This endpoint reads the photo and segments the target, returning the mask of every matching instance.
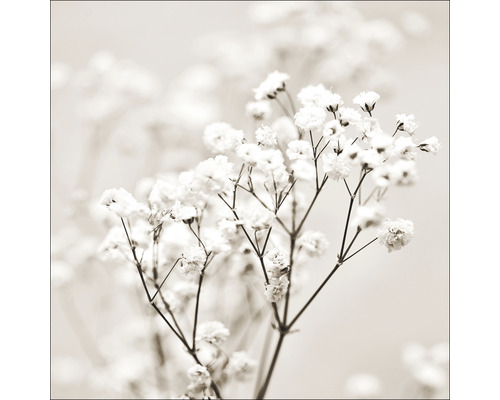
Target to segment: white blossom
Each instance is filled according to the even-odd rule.
[[[344,133],[345,129],[341,124],[339,120],[333,119],[335,120],[328,121],[324,126],[323,132],[323,136],[328,139],[331,140],[338,135]]]
[[[418,146],[422,151],[431,153],[432,154],[436,154],[441,146],[441,144],[438,139],[438,138],[434,136],[425,140],[418,145]]]
[[[352,168],[350,160],[345,154],[328,153],[322,155],[323,167],[324,172],[328,175],[328,177],[336,181],[347,178]]]
[[[208,195],[218,194],[229,190],[233,186],[230,179],[232,172],[233,164],[229,162],[226,156],[219,155],[214,158],[210,158],[202,162],[195,168],[197,184],[199,185],[199,189]]]
[[[274,248],[268,252],[265,257],[266,261],[266,269],[269,274],[274,278],[278,278],[284,274],[282,273],[287,271],[286,270],[289,255],[280,248]]]
[[[413,237],[414,233],[414,225],[412,221],[399,218],[396,220],[392,220],[386,219],[382,227],[378,232],[378,237],[381,244],[385,245],[389,252],[401,249],[409,243]]]
[[[229,330],[224,326],[222,322],[218,321],[209,321],[200,324],[197,329],[197,333],[196,338],[197,341],[204,341],[213,344],[219,344],[227,340],[230,334]]]
[[[182,205],[179,201],[176,201],[172,207],[169,211],[167,217],[172,219],[176,222],[187,222],[191,220],[197,216],[197,211],[195,207]]]
[[[255,360],[251,359],[246,351],[238,351],[231,354],[229,361],[225,369],[226,374],[230,377],[235,379],[239,381],[246,381],[251,373],[256,369],[257,363]]]
[[[398,160],[393,164],[388,167],[390,176],[391,182],[401,186],[406,186],[414,184],[418,178],[416,167],[416,163],[411,160]]]
[[[294,116],[295,124],[300,128],[305,131],[319,132],[323,130],[323,125],[325,120],[327,116],[326,111],[322,108],[315,106],[305,106],[300,109]]]
[[[394,153],[402,159],[408,160],[412,160],[416,158],[417,147],[412,138],[407,136],[399,136],[394,142]]]
[[[320,232],[316,231],[306,231],[301,235],[297,241],[298,248],[304,250],[308,256],[313,257],[319,257],[323,255],[326,251],[328,249],[329,243],[324,234]]]
[[[255,166],[258,162],[261,151],[261,148],[257,144],[251,143],[245,143],[238,147],[236,152],[237,156],[243,160],[243,161],[251,166]]]
[[[255,100],[274,99],[279,91],[283,91],[285,88],[285,81],[291,77],[288,74],[277,71],[268,74],[268,75],[264,81],[260,84],[258,88],[253,89],[255,96]]]
[[[382,221],[384,217],[383,210],[382,206],[378,203],[368,206],[359,206],[357,210],[356,216],[353,218],[352,225],[356,227],[363,229],[370,227],[378,226]]]
[[[419,125],[415,120],[415,115],[413,114],[398,114],[397,113],[396,118],[397,129],[405,132],[409,134],[409,135],[413,135],[415,131],[419,126]]]
[[[380,95],[377,93],[372,91],[364,92],[364,91],[359,94],[353,99],[353,103],[359,105],[363,111],[370,113],[374,109],[376,102],[380,99]]]
[[[112,211],[121,218],[128,218],[134,215],[147,213],[147,209],[144,205],[139,203],[129,192],[122,188],[117,188],[105,190],[100,200],[100,203],[106,206],[111,211]]]
[[[351,397],[359,399],[372,398],[380,394],[381,386],[380,380],[372,374],[364,373],[358,373],[349,377],[346,383],[346,393]]]
[[[272,111],[269,101],[265,100],[249,102],[246,105],[246,114],[254,119],[258,121],[267,120],[271,117]]]
[[[283,155],[281,151],[277,149],[263,149],[258,155],[257,163],[256,165],[259,169],[264,171],[268,171],[280,168],[284,165],[284,159]]]
[[[188,369],[187,374],[190,381],[188,387],[188,391],[196,393],[202,392],[210,386],[211,382],[211,377],[208,369],[204,366],[197,364]]]
[[[292,170],[295,178],[305,181],[310,181],[315,179],[315,168],[313,164],[308,160],[303,160],[299,159],[294,161],[289,165]]]
[[[340,107],[338,110],[338,114],[339,112],[338,118],[342,126],[347,126],[350,124],[354,124],[358,123],[361,119],[361,117],[360,113],[352,108],[348,107]]]
[[[284,165],[282,165],[275,169],[266,171],[265,185],[268,190],[272,192],[280,192],[287,188],[290,182],[290,175]]]
[[[263,126],[257,129],[255,133],[256,138],[259,145],[261,145],[265,147],[273,147],[277,145],[277,132],[269,126],[263,125]]]
[[[383,154],[386,156],[390,155],[389,151],[392,147],[394,141],[393,137],[389,135],[382,132],[376,134],[370,138],[370,143],[371,147],[377,151],[378,153]]]
[[[304,160],[313,159],[313,150],[310,142],[303,140],[296,140],[289,142],[286,152],[287,155],[290,160]]]
[[[343,104],[341,96],[328,90],[321,84],[315,86],[311,85],[307,86],[300,90],[297,96],[299,101],[302,106],[314,106],[324,108],[329,111],[336,112],[339,106]]]
[[[283,298],[287,291],[289,283],[288,279],[285,274],[279,278],[273,278],[269,279],[269,283],[265,285],[265,295],[266,299],[270,302],[277,302]]]
[[[203,135],[203,140],[206,146],[214,153],[219,154],[223,154],[231,151],[235,151],[242,143],[244,135],[242,131],[234,129],[230,124],[222,122],[218,122],[208,125],[205,129]]]
[[[197,245],[193,245],[183,250],[180,261],[180,267],[182,272],[186,275],[197,273],[201,274],[205,264],[206,260],[206,254],[203,248]]]
[[[261,208],[254,210],[244,210],[242,214],[242,218],[246,225],[252,229],[257,231],[262,230],[269,229],[272,225],[275,219],[275,214],[268,210],[263,208]]]

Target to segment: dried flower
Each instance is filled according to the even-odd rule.
[[[399,218],[396,220],[391,220],[387,219],[383,224],[382,228],[378,232],[378,236],[380,243],[386,246],[389,252],[401,249],[409,243],[413,237],[414,233],[414,225],[412,221]]]
[[[371,116],[371,112],[374,108],[376,103],[380,98],[380,95],[375,92],[371,91],[365,92],[363,91],[353,99],[353,103],[359,105],[363,111],[368,112]]]

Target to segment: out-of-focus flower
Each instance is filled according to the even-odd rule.
[[[350,124],[354,124],[360,121],[361,120],[361,116],[359,112],[358,112],[352,108],[348,107],[340,107],[338,110],[339,113],[338,118],[342,126],[347,126]]]
[[[409,135],[413,135],[415,131],[419,126],[419,125],[415,120],[415,115],[413,114],[398,114],[397,113],[396,118],[397,129],[405,132],[409,134]]]
[[[255,166],[259,160],[259,156],[261,152],[261,148],[257,144],[251,143],[244,143],[240,146],[239,146],[236,152],[237,156],[243,160],[243,161],[251,166]]]
[[[239,381],[246,381],[254,370],[257,365],[257,362],[249,357],[248,353],[245,351],[236,351],[230,356],[229,361],[225,369],[226,374],[230,377]]]
[[[143,205],[138,202],[129,192],[122,188],[117,189],[113,188],[114,189],[109,189],[104,192],[101,198],[100,203],[104,205],[111,211],[112,211],[117,215],[122,218],[128,218],[133,215],[143,213],[147,213],[147,208]]]
[[[243,210],[240,216],[247,226],[256,231],[268,229],[271,227],[275,219],[275,214],[265,209],[261,208],[256,210]]]
[[[411,137],[403,136],[399,136],[394,142],[394,154],[402,159],[411,160],[415,159],[416,155],[417,146],[416,145]]]
[[[420,384],[433,390],[438,390],[446,385],[446,374],[444,370],[438,366],[434,364],[430,363],[422,363],[415,367],[413,374],[414,377]]]
[[[231,189],[232,185],[230,178],[233,171],[233,164],[229,162],[226,156],[219,155],[214,158],[210,158],[199,163],[195,169],[196,175],[196,182],[199,186],[200,190],[208,195],[212,195],[224,192]]]
[[[288,74],[277,71],[268,74],[268,75],[264,81],[260,84],[258,88],[254,89],[253,90],[255,94],[255,100],[274,99],[279,91],[285,91],[285,81],[291,77]]]
[[[374,108],[376,104],[376,102],[380,99],[380,95],[377,93],[373,91],[369,91],[367,92],[362,92],[356,96],[353,100],[353,103],[359,105],[363,111],[370,113]]]
[[[315,168],[313,164],[308,160],[299,159],[294,161],[290,165],[290,167],[293,171],[294,177],[300,180],[307,181],[311,181],[315,176]]]
[[[414,235],[414,225],[412,221],[399,218],[396,220],[391,220],[387,219],[383,224],[382,228],[378,232],[378,237],[381,244],[385,245],[389,252],[396,250],[400,250],[410,242]]]
[[[354,398],[361,399],[369,398],[373,398],[379,395],[381,390],[382,386],[379,379],[375,375],[367,373],[359,373],[350,376],[346,382],[345,389],[347,395]]]
[[[176,222],[186,222],[186,223],[190,221],[197,216],[197,211],[195,207],[182,205],[179,201],[176,201],[168,213],[168,217],[172,219]]]
[[[223,154],[231,151],[235,151],[240,144],[242,143],[244,135],[242,131],[234,129],[230,124],[222,122],[218,122],[209,125],[204,129],[203,140],[206,146],[214,153],[219,154]]]
[[[415,161],[410,160],[397,160],[396,162],[388,167],[389,169],[390,180],[397,185],[405,186],[414,184],[418,178]]]
[[[230,334],[229,330],[219,321],[208,321],[200,324],[197,329],[196,341],[204,341],[213,344],[219,344],[227,340]]]
[[[432,154],[436,154],[440,148],[441,147],[441,143],[439,141],[437,137],[433,136],[425,140],[418,145],[419,149],[425,152],[428,152]]]
[[[211,383],[211,377],[208,369],[204,366],[197,364],[188,369],[187,374],[190,381],[188,387],[188,391],[191,392],[197,393],[201,392],[209,387]]]
[[[270,105],[269,101],[265,100],[249,102],[246,105],[246,114],[254,119],[258,121],[267,120],[271,117],[272,111],[271,105]]]
[[[322,108],[315,106],[305,106],[300,109],[294,116],[295,124],[300,128],[305,131],[310,131],[315,132],[322,131],[324,122],[327,116],[326,111]]]
[[[193,245],[183,250],[180,262],[181,271],[186,275],[196,273],[201,273],[204,267],[205,263],[207,257],[204,249],[197,245]]]
[[[283,155],[281,151],[277,149],[264,149],[258,154],[258,158],[256,166],[260,169],[264,171],[271,171],[280,168],[284,165],[284,159]]]
[[[371,147],[381,154],[388,155],[388,151],[392,146],[394,142],[394,140],[390,135],[383,133],[378,133],[370,138],[370,143]]]
[[[313,158],[313,150],[310,142],[303,140],[296,140],[289,142],[286,152],[287,155],[290,160],[307,160]]]
[[[307,86],[300,90],[297,96],[300,103],[303,107],[309,106],[313,106],[320,107],[332,112],[336,112],[339,106],[343,104],[341,96],[328,90],[321,84],[315,86],[311,85]]]
[[[361,206],[357,208],[357,213],[352,222],[353,226],[363,229],[370,227],[378,226],[382,222],[384,215],[382,206],[378,203],[370,206]]]
[[[406,11],[401,17],[401,24],[404,30],[411,35],[416,36],[421,36],[429,33],[430,29],[430,23],[428,19],[422,14],[416,11]]]
[[[308,256],[313,257],[319,257],[323,255],[326,251],[328,249],[329,243],[325,236],[322,232],[314,231],[306,231],[301,235],[297,241],[298,248],[304,250]]]
[[[334,119],[334,120],[329,121],[324,125],[323,136],[328,139],[331,140],[337,135],[345,133],[345,129],[341,124],[339,120]]]

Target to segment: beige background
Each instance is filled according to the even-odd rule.
[[[345,380],[351,373],[368,372],[376,374],[384,384],[384,398],[401,398],[405,392],[408,376],[401,363],[401,346],[408,341],[417,340],[427,345],[448,340],[449,313],[448,266],[449,225],[448,202],[449,129],[448,2],[359,2],[358,7],[368,16],[381,16],[397,21],[402,12],[409,9],[421,11],[432,23],[432,33],[426,37],[411,41],[399,55],[387,61],[385,67],[398,81],[397,92],[392,98],[377,105],[377,114],[383,126],[392,126],[395,113],[414,113],[421,125],[417,133],[420,139],[436,135],[442,143],[441,152],[436,156],[421,157],[419,164],[420,181],[415,187],[391,189],[387,206],[391,217],[401,217],[413,220],[416,227],[416,237],[404,251],[388,255],[382,247],[374,245],[344,266],[329,284],[297,325],[301,332],[287,338],[268,394],[269,398],[342,397]],[[197,59],[190,49],[191,43],[202,34],[216,31],[235,30],[249,32],[254,28],[246,16],[247,2],[52,2],[52,61],[62,61],[76,68],[82,67],[94,52],[104,49],[112,51],[117,57],[131,59],[158,75],[166,87],[171,79]],[[336,196],[339,188],[332,185],[318,203],[318,208],[310,219],[310,228],[324,230],[335,241],[344,219],[344,212],[338,215],[331,211],[347,205],[345,197]],[[52,305],[52,354],[84,357],[57,304]],[[53,147],[52,172],[64,180],[71,180],[72,161],[79,155],[78,138],[74,132],[67,131],[65,140]],[[336,244],[311,274],[310,286],[292,303],[292,309],[302,303],[327,273],[336,249]],[[54,385],[52,389],[52,397],[100,397],[88,388]],[[118,171],[103,170],[96,193],[115,185]],[[63,199],[52,202],[53,229],[57,229],[58,215]],[[352,93],[341,93],[345,99],[351,98],[358,92],[370,88],[352,88]],[[325,225],[325,214],[330,218]]]

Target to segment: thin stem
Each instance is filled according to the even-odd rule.
[[[178,258],[169,271],[166,276],[163,280],[161,284],[157,287],[157,291],[156,292],[152,297],[151,301],[153,301],[158,293],[159,293],[162,286],[163,286],[167,279],[170,275],[173,270],[178,262],[180,261],[180,258]]]
[[[203,279],[204,276],[202,271],[200,277],[198,287],[198,289],[196,299],[195,311],[194,318],[194,322],[192,338],[192,351],[195,352],[196,350],[196,334],[198,317],[199,305],[200,296]]]
[[[344,259],[344,263],[345,262],[355,255],[361,251],[369,245],[376,241],[378,238],[379,237],[375,238],[358,250],[354,253],[348,257]]]
[[[274,98],[279,105],[282,110],[289,118],[293,119],[292,117],[286,108],[282,103],[276,96],[275,98]]]
[[[288,90],[285,87],[285,92],[288,98],[290,105],[292,109],[293,114],[296,114],[296,108],[292,97]]]
[[[316,192],[314,197],[307,210],[302,220],[297,228],[291,233],[296,236],[297,236],[306,220],[316,200],[327,181],[327,177],[326,174],[321,184]]]
[[[279,353],[285,336],[286,336],[286,333],[280,332],[280,335],[276,346],[270,366],[263,385],[261,387],[256,397],[258,399],[263,399],[267,390],[269,384],[274,370]]]
[[[259,367],[257,374],[257,378],[256,379],[254,393],[255,393],[254,397],[258,399],[257,394],[260,387],[260,384],[262,379],[262,375],[264,371],[264,365],[269,348],[271,334],[273,330],[272,331],[272,326],[273,325],[269,324],[266,331],[266,335],[264,341],[260,358]]]

